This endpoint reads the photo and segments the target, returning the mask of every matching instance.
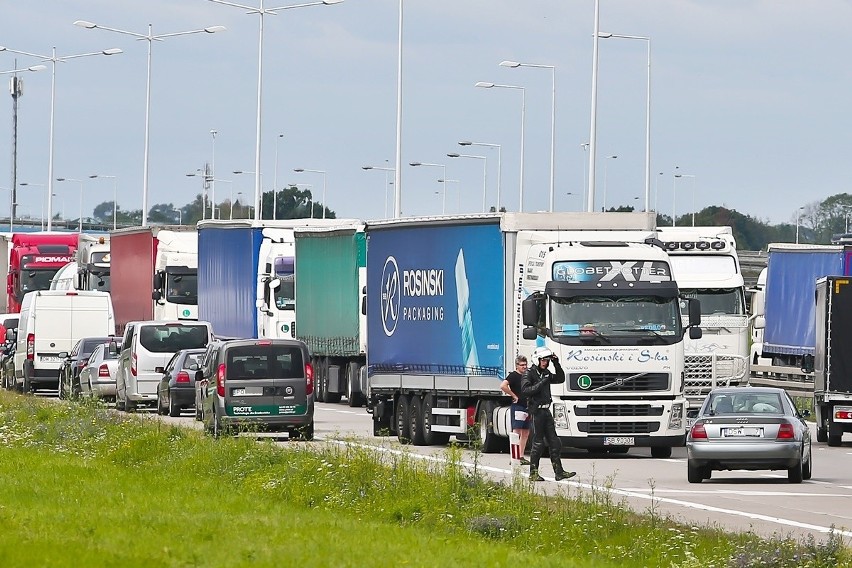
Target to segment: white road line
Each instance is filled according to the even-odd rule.
[[[804,497],[821,497],[842,498],[840,497],[852,498],[852,493],[828,493],[796,492],[794,493],[781,491],[751,490],[711,489],[703,490],[681,489],[662,489],[657,487],[655,488],[623,488],[623,490],[657,494],[661,493],[674,494],[717,495],[754,496]]]
[[[654,502],[680,506],[684,508],[724,514],[777,524],[782,526],[793,527],[827,534],[831,532],[846,537],[852,537],[852,530],[841,530],[835,527],[830,527],[801,522],[789,519],[745,511],[719,507],[656,495],[657,491],[653,495],[633,490],[615,488],[567,480],[559,482],[590,491],[605,492],[615,495],[632,498],[650,500]],[[388,453],[396,455],[406,455],[411,458],[434,462],[447,463],[446,459],[433,456],[425,455],[366,444],[348,442],[340,440],[334,440],[330,442],[342,445],[371,449],[381,453]],[[513,472],[505,469],[466,462],[459,462],[459,464],[469,469],[476,469],[511,476]]]

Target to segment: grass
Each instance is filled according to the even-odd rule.
[[[401,452],[381,452],[361,444],[288,443],[285,448],[244,438],[213,440],[196,431],[108,411],[94,403],[52,402],[0,392],[0,563],[4,566],[355,566],[372,565],[433,566],[451,563],[482,566],[555,565],[570,567],[682,567],[809,566],[815,568],[847,565],[852,559],[838,536],[822,542],[781,539],[762,540],[750,534],[729,535],[710,528],[677,525],[652,510],[640,517],[619,506],[605,491],[547,498],[534,493],[526,480],[499,485],[461,467],[461,449],[448,448],[446,463],[426,463]]]

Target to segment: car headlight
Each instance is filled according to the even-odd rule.
[[[552,407],[553,414],[554,418],[555,426],[559,428],[567,429],[569,428],[566,405],[563,403],[554,403]]]
[[[683,403],[677,403],[672,405],[670,418],[669,422],[668,429],[673,430],[679,430],[683,428]]]

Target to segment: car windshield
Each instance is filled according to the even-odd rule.
[[[261,345],[234,346],[228,350],[226,367],[228,380],[240,380],[264,378],[299,378],[304,376],[304,367],[301,348],[296,345],[280,345],[271,344]]]
[[[675,336],[681,334],[679,313],[675,299],[651,296],[633,296],[617,297],[595,296],[576,296],[568,298],[552,298],[552,328],[554,336],[579,336],[599,334],[606,336],[623,336],[643,332],[666,336]]]
[[[783,413],[783,406],[780,395],[776,393],[760,393],[750,392],[746,391],[741,393],[720,393],[712,394],[708,402],[707,413],[711,415]]]
[[[207,326],[182,324],[178,325],[165,324],[161,325],[143,325],[139,332],[139,341],[146,350],[156,353],[174,353],[183,349],[190,349],[203,348],[209,340]]]

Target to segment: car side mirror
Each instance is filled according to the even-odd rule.
[[[194,363],[189,365],[188,370],[197,371],[199,368],[198,364],[197,364]]]
[[[58,353],[58,357],[61,359],[68,359],[69,357],[69,353],[64,351]]]
[[[204,379],[203,370],[200,370],[200,369],[196,371],[195,376],[195,381],[199,382],[203,380]]]
[[[163,374],[165,372],[165,368],[163,367],[155,367],[155,372],[159,374]]]
[[[117,355],[118,353],[118,346],[116,342],[112,340],[109,344],[108,349],[110,354]]]

